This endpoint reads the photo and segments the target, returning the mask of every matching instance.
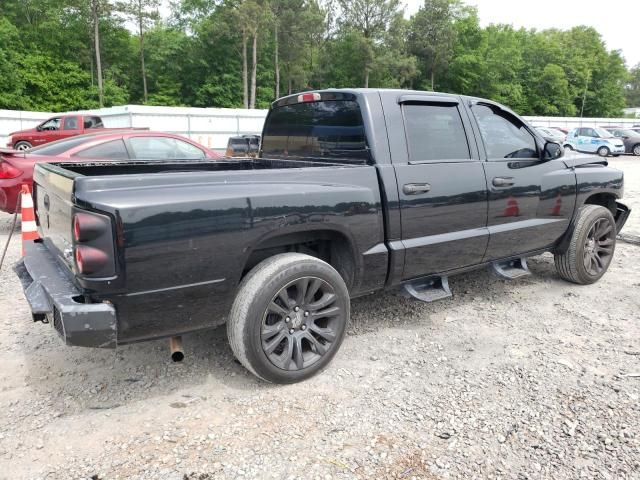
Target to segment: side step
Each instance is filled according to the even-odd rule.
[[[498,276],[509,279],[514,279],[531,274],[526,262],[526,258],[522,257],[519,258],[502,262],[496,262],[492,263],[493,270]]]
[[[451,297],[452,295],[449,286],[448,279],[445,275],[441,277],[437,277],[415,280],[415,281],[403,284],[403,290],[402,294],[407,297],[411,297],[424,302],[431,302]]]

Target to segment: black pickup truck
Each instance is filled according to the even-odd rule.
[[[350,298],[391,287],[426,302],[451,295],[447,276],[486,266],[511,279],[527,273],[526,257],[553,251],[559,277],[580,284],[594,283],[606,272],[614,253],[616,237],[630,213],[618,200],[623,194],[623,174],[598,157],[565,158],[561,145],[546,141],[522,119],[504,106],[483,99],[418,91],[352,89],[309,92],[274,101],[266,119],[258,158],[200,162],[38,164],[34,176],[34,201],[41,240],[29,243],[25,259],[16,266],[35,320],[51,323],[68,345],[104,347],[166,337],[176,342],[180,335],[226,324],[230,343],[239,361],[258,377],[272,382],[289,383],[306,379],[327,365],[340,346],[350,314]]]

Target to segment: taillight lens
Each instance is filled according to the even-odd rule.
[[[11,179],[19,177],[23,172],[19,169],[5,161],[0,161],[0,179]]]
[[[92,240],[98,237],[104,233],[109,226],[99,217],[90,214],[82,213],[78,213],[74,215],[73,222],[73,230],[74,240],[77,242],[83,242]]]
[[[77,268],[80,273],[84,275],[89,275],[93,273],[98,272],[104,268],[109,260],[108,255],[104,252],[95,248],[84,245],[79,245],[75,247],[75,259]]]
[[[305,102],[310,102],[321,101],[321,94],[316,92],[312,92],[314,93],[306,93],[298,95],[298,102],[302,103]]]

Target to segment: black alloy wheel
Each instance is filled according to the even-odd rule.
[[[345,313],[338,304],[336,294],[332,286],[320,278],[305,276],[291,282],[278,291],[265,310],[262,321],[261,338],[263,351],[272,364],[284,370],[301,370],[315,364],[332,348],[341,326],[345,323]]]
[[[614,248],[615,236],[615,229],[609,218],[601,218],[593,223],[587,235],[583,251],[583,255],[584,267],[589,274],[595,276],[600,275],[609,265]]]

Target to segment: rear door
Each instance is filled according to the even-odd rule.
[[[488,188],[488,228],[490,235],[489,245],[483,261],[490,261],[549,247],[567,230],[575,204],[575,174],[567,168],[561,159],[541,161],[540,150],[544,141],[536,139],[531,130],[518,117],[494,104],[472,101],[470,108],[481,141],[481,151],[487,160],[484,164]]]
[[[392,150],[392,159],[396,174],[400,204],[402,240],[401,245],[405,252],[403,280],[419,277],[480,263],[488,244],[487,215],[487,187],[483,169],[471,131],[471,125],[458,97],[421,94],[403,94],[399,96],[386,95],[383,101]]]
[[[82,127],[80,123],[83,117],[71,115],[63,118],[61,129],[58,132],[58,139],[68,138],[74,136],[80,135],[83,131]]]

